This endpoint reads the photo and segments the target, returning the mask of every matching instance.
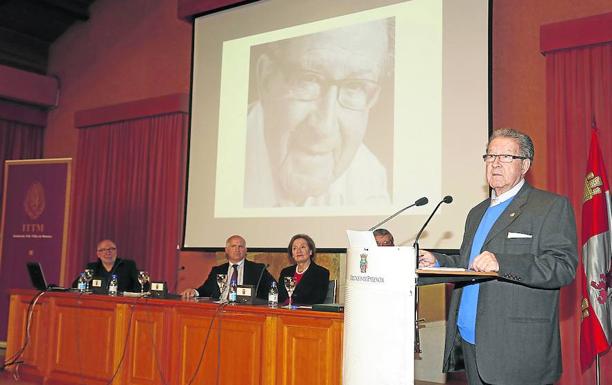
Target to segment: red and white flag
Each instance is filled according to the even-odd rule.
[[[612,343],[612,283],[611,260],[612,253],[611,234],[612,219],[610,190],[601,153],[596,129],[592,129],[591,141],[584,190],[582,217],[582,253],[583,257],[581,274],[583,274],[582,299],[581,305],[582,315],[580,341],[580,354],[582,371],[586,370],[592,363],[596,356],[607,351]]]

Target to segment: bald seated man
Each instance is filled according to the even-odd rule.
[[[251,285],[256,286],[261,275],[261,279],[256,296],[263,299],[267,298],[268,291],[274,279],[268,271],[265,264],[252,262],[246,259],[247,248],[245,239],[238,235],[232,235],[226,240],[225,252],[228,262],[217,266],[213,267],[204,283],[198,288],[189,288],[184,290],[181,294],[183,298],[204,297],[211,297],[215,299],[227,300],[229,288],[229,284],[225,285],[224,293],[220,293],[219,287],[217,283],[217,274],[226,274],[228,284],[232,276],[235,265],[237,272],[237,281],[238,285]]]
[[[98,243],[96,249],[97,261],[88,263],[85,268],[93,270],[93,277],[101,278],[103,287],[107,289],[113,274],[117,275],[118,281],[118,289],[121,293],[126,291],[131,292],[140,291],[140,285],[138,281],[138,270],[134,261],[129,259],[117,258],[117,247],[114,241],[105,238]],[[78,276],[72,286],[77,287]]]

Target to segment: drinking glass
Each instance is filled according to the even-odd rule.
[[[292,307],[292,295],[296,284],[294,278],[291,276],[287,277],[284,277],[283,281],[289,297],[289,301],[288,308],[291,309]]]
[[[141,295],[145,296],[144,295],[144,285],[149,282],[150,278],[149,273],[145,271],[140,271],[138,275],[138,280],[140,284],[141,288]]]
[[[90,285],[91,280],[92,282],[94,272],[93,269],[85,269],[84,272],[84,276],[86,283],[86,284],[85,292],[91,292]]]
[[[222,297],[227,283],[226,278],[227,280],[227,275],[225,274],[217,274],[216,277],[217,284],[220,290],[219,303],[222,303],[223,301]]]

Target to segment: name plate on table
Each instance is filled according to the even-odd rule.
[[[165,282],[151,282],[150,291],[152,297],[164,298],[167,296],[168,292],[167,287],[167,283]]]
[[[102,278],[100,277],[94,277],[91,282],[91,289],[93,293],[98,294],[106,294],[108,293],[108,289],[105,284]]]
[[[252,285],[238,285],[237,288],[237,303],[245,303],[252,304],[256,295],[255,291],[255,287]]]

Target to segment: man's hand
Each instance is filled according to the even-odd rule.
[[[434,267],[437,262],[436,258],[434,256],[431,252],[424,250],[419,250],[419,259],[418,257],[419,264],[419,268],[428,267]]]
[[[473,261],[471,267],[474,271],[479,272],[499,272],[499,264],[496,257],[493,253],[486,251],[476,256]]]
[[[189,299],[198,296],[198,292],[194,289],[193,288],[189,288],[187,289],[186,289],[182,292],[181,293],[182,298],[185,299]]]

